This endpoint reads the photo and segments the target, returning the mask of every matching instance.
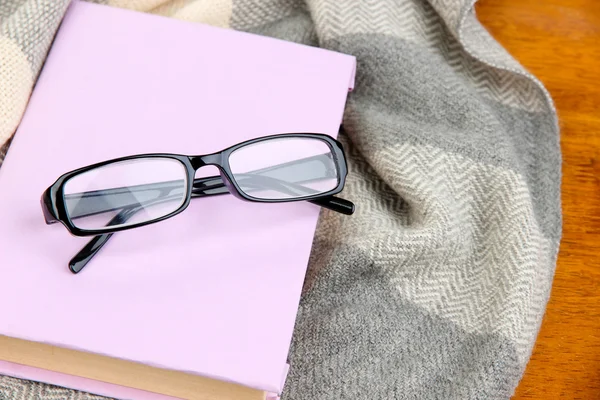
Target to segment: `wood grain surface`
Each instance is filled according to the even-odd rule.
[[[600,399],[600,122],[600,0],[480,0],[476,7],[478,18],[497,40],[526,68],[540,79],[551,93],[559,114],[563,160],[562,200],[563,206],[563,237],[551,297],[533,355],[513,399]]]

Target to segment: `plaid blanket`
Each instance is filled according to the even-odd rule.
[[[348,98],[342,137],[348,151],[350,172],[344,196],[358,204],[358,212],[350,218],[322,211],[290,353],[291,368],[283,399],[509,399],[520,380],[532,350],[550,292],[561,232],[560,187],[561,159],[557,118],[552,101],[544,87],[502,48],[478,22],[470,0],[106,0],[112,5],[271,36],[356,55],[358,63],[356,89]],[[68,4],[68,0],[1,0],[0,5],[0,142],[3,154],[7,151],[55,32]],[[98,396],[0,376],[0,399],[92,399]]]

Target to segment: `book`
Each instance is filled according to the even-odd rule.
[[[142,153],[207,154],[254,137],[290,132],[316,132],[337,136],[347,95],[354,82],[355,59],[351,56],[266,37],[74,0],[66,13],[0,172],[0,302],[4,305],[0,326],[0,373],[120,398],[256,399],[280,394],[286,378],[289,346],[320,207],[307,202],[268,204],[245,202],[229,195],[194,199],[183,213],[162,222],[116,234],[81,273],[73,276],[66,264],[90,239],[71,236],[61,224],[45,225],[39,202],[42,192],[64,172],[107,159]],[[198,171],[208,176],[216,174],[209,166]]]

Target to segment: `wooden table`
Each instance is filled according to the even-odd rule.
[[[564,224],[560,253],[551,297],[534,352],[514,399],[600,399],[600,122],[600,0],[480,0],[475,9],[479,19],[506,49],[545,84],[555,101],[560,119],[563,160],[562,196]]]

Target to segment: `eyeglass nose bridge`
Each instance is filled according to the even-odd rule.
[[[188,157],[193,168],[196,171],[204,166],[211,165],[218,167],[220,177],[222,183],[232,195],[243,200],[244,198],[239,192],[231,181],[232,178],[227,174],[223,165],[223,157],[222,153],[215,153],[207,155],[191,156]]]
[[[193,156],[188,157],[192,166],[196,172],[200,168],[207,165],[214,165],[220,167],[222,166],[222,153],[213,153],[213,154]]]

